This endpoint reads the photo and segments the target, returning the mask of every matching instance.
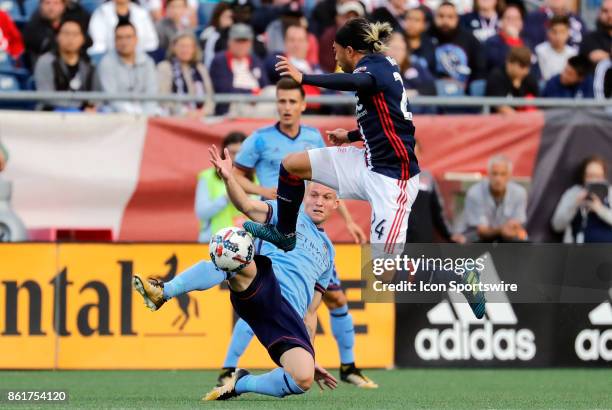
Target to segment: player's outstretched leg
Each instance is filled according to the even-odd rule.
[[[462,276],[450,270],[437,270],[435,271],[421,271],[416,273],[416,280],[432,283],[446,284],[447,285],[452,281],[459,283],[474,285],[480,283],[480,274],[476,271],[465,272]],[[484,316],[486,308],[486,294],[481,290],[475,291],[463,291],[462,293],[467,300],[474,314],[477,319],[482,319]]]
[[[273,244],[284,251],[290,251],[295,248],[296,240],[296,226],[299,210],[302,203],[305,191],[304,180],[311,180],[311,173],[310,162],[307,151],[299,153],[291,154],[284,159],[280,166],[278,187],[277,192],[278,220],[276,225],[268,224],[261,224],[250,221],[244,223],[244,228],[253,235]]]
[[[155,311],[159,309],[165,302],[173,297],[195,290],[206,290],[219,284],[227,278],[227,273],[218,269],[212,261],[200,261],[183,272],[170,281],[165,283],[155,279],[145,279],[139,275],[134,275],[133,280],[134,289],[143,297],[145,304],[150,310]]]
[[[314,359],[311,353],[300,347],[296,347],[284,352],[280,359],[282,366],[271,371],[260,375],[253,375],[243,369],[237,369],[230,381],[220,387],[216,387],[203,398],[207,401],[214,400],[226,400],[247,393],[256,393],[280,398],[290,395],[302,394],[309,390],[314,380]]]
[[[340,369],[340,377],[342,381],[349,383],[361,388],[378,388],[377,384],[363,374],[361,370],[355,364],[354,354],[355,336],[355,332],[352,315],[349,313],[348,304],[345,293],[339,288],[335,291],[328,288],[323,300],[330,312],[330,320],[332,331],[338,347],[341,362]]]
[[[226,355],[221,372],[218,377],[217,382],[218,387],[227,383],[230,379],[238,366],[238,362],[240,358],[244,353],[254,335],[253,331],[247,323],[243,319],[239,319],[234,326],[230,343]]]

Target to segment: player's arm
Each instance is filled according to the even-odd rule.
[[[314,345],[314,341],[316,333],[317,325],[317,311],[321,303],[322,299],[323,293],[317,288],[314,293],[312,300],[308,308],[304,318],[304,322],[310,338],[311,343]]]
[[[251,194],[258,195],[264,198],[269,199],[276,199],[276,190],[272,188],[266,188],[256,184],[250,179],[248,177],[248,171],[240,167],[236,166],[234,169],[234,175],[240,185],[245,191],[247,194]]]
[[[346,225],[347,229],[351,235],[355,243],[360,244],[364,244],[368,241],[366,235],[362,229],[354,221],[343,200],[339,201],[338,211],[344,221]]]
[[[287,57],[278,55],[277,57],[279,61],[276,64],[276,70],[282,76],[289,76],[299,83],[306,85],[311,85],[334,90],[345,91],[355,91],[369,89],[375,86],[375,80],[371,75],[364,73],[343,73],[321,74],[302,74],[294,65],[290,63]]]
[[[215,145],[209,148],[210,158],[218,173],[224,181],[229,199],[239,211],[243,213],[255,222],[264,223],[267,219],[269,211],[269,206],[262,201],[256,200],[249,197],[234,176],[232,160],[227,149],[225,151],[225,159],[222,159]]]

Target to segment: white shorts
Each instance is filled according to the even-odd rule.
[[[417,175],[407,180],[398,180],[369,170],[365,163],[364,149],[348,146],[346,147],[331,147],[308,150],[312,173],[312,180],[325,185],[338,191],[339,197],[345,199],[356,199],[369,201],[372,209],[371,219],[370,240],[372,244],[384,245],[384,254],[396,255],[403,251],[410,212],[419,190],[419,176]]]

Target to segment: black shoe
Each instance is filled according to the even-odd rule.
[[[367,377],[363,375],[360,369],[356,367],[354,363],[350,364],[342,364],[340,368],[340,376],[341,380],[345,382],[357,386],[355,387],[370,389],[375,389],[380,386]]]
[[[217,379],[217,387],[220,387],[226,384],[231,378],[236,370],[236,368],[234,367],[223,367]]]

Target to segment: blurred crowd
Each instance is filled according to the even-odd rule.
[[[545,0],[539,8],[518,0],[363,0],[235,0],[217,3],[204,0],[5,0],[0,5],[0,45],[0,91],[30,90],[49,91],[91,91],[189,95],[201,97],[199,103],[140,103],[132,101],[117,101],[110,103],[48,101],[37,105],[37,109],[69,111],[102,111],[189,116],[274,114],[273,106],[236,103],[215,105],[210,97],[212,93],[259,94],[271,93],[278,78],[274,65],[278,54],[285,55],[306,74],[339,71],[334,59],[333,42],[337,28],[352,18],[363,17],[392,24],[395,32],[389,44],[388,54],[398,63],[408,95],[445,96],[492,96],[580,98],[610,98],[612,91],[612,0],[602,0],[596,22],[584,22],[569,0]],[[345,113],[341,108],[310,104],[309,112],[327,114]],[[444,112],[436,107],[414,107],[415,112]],[[315,87],[307,87],[307,95],[327,93]],[[511,112],[517,108],[502,106],[495,109],[500,112]]]

